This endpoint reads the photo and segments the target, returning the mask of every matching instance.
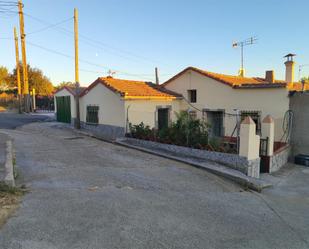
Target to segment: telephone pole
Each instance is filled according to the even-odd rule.
[[[76,129],[80,129],[80,115],[79,96],[79,86],[80,88],[79,79],[79,60],[78,41],[78,11],[75,7],[74,12],[74,35],[75,53],[75,84],[76,88],[75,91],[76,97],[75,95],[76,105],[76,112],[75,127]]]
[[[26,51],[26,47],[24,27],[24,22],[23,5],[21,0],[18,1],[19,19],[20,28],[21,44],[22,57],[23,69],[23,90],[24,100],[25,112],[30,112],[30,97],[29,93],[28,74],[27,68]]]
[[[20,73],[19,55],[18,38],[16,28],[15,26],[14,29],[14,36],[15,44],[16,62],[16,69],[17,81],[18,93],[19,111],[20,115],[22,112],[22,99],[21,90]]]

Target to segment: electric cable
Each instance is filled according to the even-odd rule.
[[[36,47],[49,52],[52,53],[74,60],[75,58],[74,56],[68,55],[58,51],[41,46],[42,45],[35,44],[29,41],[27,41],[27,44],[32,45],[30,46]],[[99,64],[93,63],[83,59],[78,60],[82,63],[83,63],[94,66],[101,68],[104,68],[109,70],[111,69],[106,66],[104,66]],[[122,74],[137,77],[142,77],[137,74],[134,74],[118,70],[114,70],[114,69],[112,70]],[[148,80],[150,79],[148,78],[147,78],[143,77]]]

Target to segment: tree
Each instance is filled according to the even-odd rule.
[[[305,84],[309,84],[309,76],[307,77],[303,77],[301,80],[302,83],[304,80]]]
[[[56,86],[56,89],[61,89],[63,87],[67,86],[68,87],[75,88],[75,83],[71,82],[68,82],[64,81],[60,83]]]
[[[0,88],[3,89],[7,88],[8,87],[9,79],[9,72],[7,68],[2,66],[0,66]]]
[[[28,70],[28,74],[29,90],[35,89],[37,95],[46,96],[53,94],[54,88],[50,80],[45,76],[41,70],[37,68],[33,68],[29,65],[27,65]],[[11,86],[17,86],[17,72],[16,67],[10,77],[10,82]],[[20,68],[21,68],[20,72],[21,76],[21,85],[23,85],[23,81],[22,64],[20,64]]]

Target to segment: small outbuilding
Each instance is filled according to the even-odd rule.
[[[162,89],[157,85],[149,82],[117,79],[109,76],[107,77],[100,77],[80,94],[80,118],[82,127],[90,130],[97,135],[107,139],[114,139],[118,137],[123,137],[129,129],[129,124],[139,124],[142,122],[152,128],[162,129],[175,119],[175,112],[179,112],[182,96],[166,89]]]
[[[56,120],[59,122],[67,123],[71,123],[72,121],[72,117],[76,117],[75,90],[69,87],[65,86],[55,92],[54,95],[55,110]]]

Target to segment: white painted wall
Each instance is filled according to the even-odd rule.
[[[56,97],[70,96],[71,113],[71,118],[76,118],[76,104],[74,95],[66,89],[65,88],[55,94],[54,97],[55,112],[55,114],[57,110],[57,106]]]
[[[80,98],[80,118],[82,122],[86,122],[87,106],[90,105],[95,105],[99,106],[99,124],[111,125],[125,128],[125,107],[124,102],[121,98],[120,95],[115,93],[107,88],[100,83],[93,88],[85,95]]]
[[[282,125],[284,114],[289,108],[288,91],[283,88],[261,89],[234,89],[227,85],[201,75],[193,71],[189,71],[164,86],[168,89],[181,94],[187,98],[187,90],[192,89],[197,89],[197,103],[192,104],[199,109],[223,109],[228,113],[234,113],[233,109],[257,111],[261,111],[262,115],[261,120],[269,114],[275,119],[275,140],[278,141],[282,135]],[[235,118],[226,116],[224,123],[225,123],[225,135],[230,136],[235,126]],[[189,107],[184,101],[181,108],[185,109]],[[203,115],[198,111],[198,118]]]
[[[175,112],[179,112],[180,108],[181,101],[179,100],[155,100],[151,99],[153,100],[126,100],[125,103],[126,114],[128,114],[128,119],[129,123],[135,124],[139,124],[142,122],[147,125],[148,125],[152,128],[156,127],[157,115],[157,108],[164,108],[171,107],[170,114],[170,121],[174,121],[176,119]]]

